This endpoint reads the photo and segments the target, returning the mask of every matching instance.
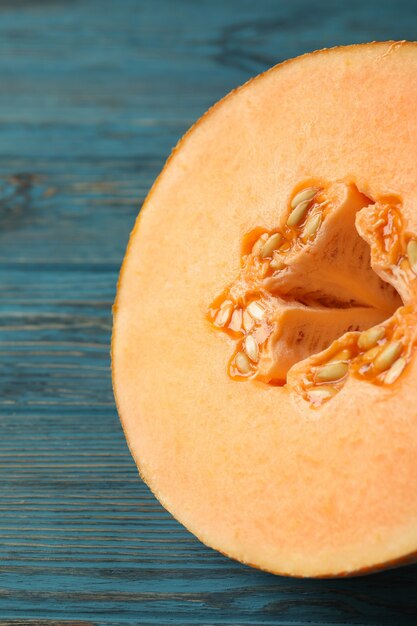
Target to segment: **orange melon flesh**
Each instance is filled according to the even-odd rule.
[[[288,384],[275,387],[253,379],[237,382],[226,371],[235,341],[207,321],[207,310],[220,292],[240,274],[241,241],[255,226],[273,230],[286,218],[290,196],[301,182],[315,179],[352,184],[373,202],[397,204],[401,215],[402,250],[417,233],[417,110],[417,43],[386,42],[324,50],[281,64],[236,90],[209,111],[180,142],[151,191],[132,234],[120,277],[115,307],[112,349],[113,380],[118,409],[130,448],[142,476],[166,508],[204,543],[238,560],[272,572],[296,576],[335,576],[361,573],[412,560],[417,552],[417,433],[415,335],[416,284],[406,257],[393,267],[367,207],[356,213],[357,230],[371,246],[371,266],[382,279],[394,285],[406,304],[387,324],[388,333],[401,333],[401,344],[407,355],[407,367],[394,384],[388,385],[349,373],[332,399],[319,406],[309,403],[297,387],[311,361],[297,362],[288,374]],[[339,342],[357,341],[357,333],[351,333]],[[312,261],[320,272],[320,256]],[[312,364],[322,357],[311,356]]]

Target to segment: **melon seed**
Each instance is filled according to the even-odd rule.
[[[319,189],[315,188],[309,187],[311,188],[306,188],[295,195],[292,200],[290,206],[291,208],[295,208],[296,206],[302,202],[309,201],[315,196],[318,190]]]
[[[361,355],[362,359],[367,363],[369,363],[374,360],[379,353],[380,351],[380,346],[377,345],[372,348]]]
[[[248,332],[252,329],[255,324],[253,317],[249,314],[247,310],[243,310],[243,317],[242,324],[245,331]]]
[[[265,310],[262,305],[258,302],[257,301],[253,301],[248,305],[247,310],[251,317],[257,320],[261,320],[264,316]]]
[[[307,221],[302,234],[302,240],[305,242],[311,237],[315,235],[321,224],[322,218],[322,213],[317,213],[310,217]]]
[[[247,355],[243,352],[239,352],[236,356],[235,361],[236,366],[239,371],[243,374],[247,374],[251,371],[251,367],[249,359]]]
[[[348,370],[348,364],[344,362],[340,361],[334,361],[322,367],[317,370],[315,376],[316,380],[330,382],[336,381],[342,379],[346,374]]]
[[[280,233],[275,233],[269,237],[269,238],[263,246],[261,253],[261,257],[264,258],[272,256],[272,253],[279,247],[282,242],[283,238]]]
[[[237,332],[241,331],[242,321],[242,309],[238,308],[233,313],[231,319],[229,323],[229,327],[232,331]]]
[[[252,361],[257,362],[259,358],[259,349],[258,344],[256,340],[253,335],[247,335],[244,342],[244,345],[246,353]]]
[[[360,349],[367,350],[377,345],[378,341],[384,337],[385,333],[385,329],[382,327],[375,327],[367,330],[361,333],[358,340],[358,346]]]
[[[310,200],[305,200],[297,205],[292,211],[289,216],[287,220],[287,225],[294,228],[303,220],[307,212],[310,205]]]
[[[308,390],[308,398],[314,402],[318,402],[327,400],[334,396],[337,392],[337,390],[330,387],[326,387],[322,387],[314,388]]]
[[[273,258],[269,265],[274,269],[276,270],[280,270],[285,269],[286,265],[282,258],[279,254],[275,253],[274,254]]]
[[[219,311],[216,316],[215,321],[215,325],[221,327],[225,325],[229,320],[232,313],[233,305],[232,303],[227,303],[227,302],[222,304]]]
[[[387,372],[384,378],[384,382],[388,384],[392,384],[401,375],[406,365],[406,361],[404,357],[399,357],[393,364]]]
[[[267,275],[270,269],[270,264],[268,260],[265,260],[262,264],[260,274],[261,278],[265,278]]]
[[[264,234],[260,236],[253,246],[252,249],[252,254],[256,256],[260,254],[263,247],[268,238],[268,234],[264,232]]]
[[[374,362],[374,368],[381,372],[387,370],[396,360],[399,356],[402,350],[403,346],[400,341],[394,341],[388,343],[375,359]]]
[[[417,273],[417,241],[415,240],[410,240],[407,245],[407,255],[411,268],[416,275]]]

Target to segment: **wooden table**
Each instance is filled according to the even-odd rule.
[[[197,3],[190,0],[0,0],[0,294],[1,435],[0,440],[0,624],[72,624],[209,625],[319,624],[404,625],[417,623],[417,567],[411,567],[361,579],[312,581],[280,578],[247,568],[204,547],[166,513],[139,479],[120,427],[112,395],[109,365],[111,310],[120,263],[137,211],[158,171],[179,137],[205,109],[236,85],[278,61],[322,46],[384,38],[415,38],[417,30],[415,3],[403,0],[370,2],[326,0],[314,4],[305,0],[205,0]]]

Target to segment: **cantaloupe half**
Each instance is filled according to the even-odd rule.
[[[131,236],[120,277],[114,310],[113,377],[117,405],[130,448],[141,474],[163,505],[204,543],[240,561],[271,572],[297,576],[336,576],[363,573],[414,560],[417,546],[417,43],[389,42],[336,48],[309,54],[277,66],[234,91],[207,112],[177,146],[150,193]]]

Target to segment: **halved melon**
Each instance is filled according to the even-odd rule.
[[[238,560],[272,572],[298,576],[333,576],[367,572],[412,560],[417,552],[417,209],[417,43],[391,42],[344,47],[312,53],[276,67],[236,90],[211,109],[180,142],[151,191],[132,234],[121,273],[114,312],[113,379],[118,408],[130,449],[143,477],[166,508],[206,544]]]

